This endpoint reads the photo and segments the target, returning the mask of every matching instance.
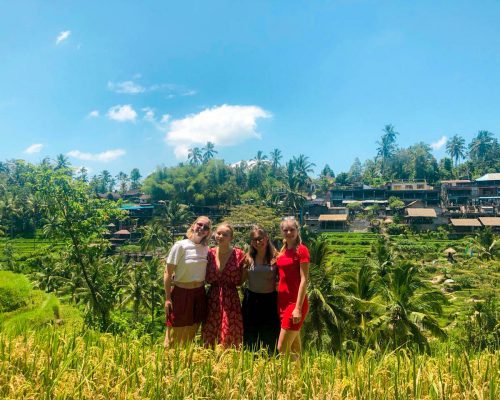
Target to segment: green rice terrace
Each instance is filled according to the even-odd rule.
[[[45,263],[35,261],[49,257],[50,262],[59,262],[57,255],[63,247],[61,243],[42,239],[0,239],[0,264],[25,275],[0,270],[0,397],[8,399],[70,398],[151,399],[212,398],[216,399],[239,398],[245,399],[360,398],[430,398],[497,399],[499,394],[498,309],[496,302],[500,286],[500,265],[497,259],[483,260],[469,250],[475,245],[473,236],[458,240],[442,239],[437,234],[397,236],[382,240],[380,235],[369,233],[330,233],[321,235],[316,243],[325,243],[327,256],[317,268],[325,270],[318,281],[311,269],[311,291],[327,278],[342,286],[363,265],[373,263],[386,252],[386,256],[410,261],[417,266],[420,278],[445,296],[443,312],[436,318],[446,334],[446,339],[431,339],[428,351],[418,351],[411,346],[381,348],[345,343],[338,348],[332,345],[331,339],[311,333],[311,329],[326,330],[322,323],[309,321],[309,328],[304,331],[307,347],[299,364],[286,358],[269,358],[266,354],[232,350],[208,350],[196,345],[164,351],[162,344],[162,309],[154,311],[155,318],[147,323],[147,318],[134,316],[134,302],[124,302],[113,315],[112,334],[90,328],[84,297],[72,297],[62,286],[49,293],[33,287],[45,281],[37,268]],[[486,321],[470,324],[470,318],[478,313],[486,319],[496,316],[496,325],[472,346],[467,341],[466,329],[470,329],[469,337],[487,328]],[[456,252],[452,263],[443,252],[451,246]],[[139,309],[148,314],[146,305],[138,304]],[[321,321],[322,311],[318,308],[316,317]],[[311,303],[314,308],[314,295],[310,292]],[[335,291],[330,294],[342,301]],[[378,300],[374,296],[367,304]],[[161,276],[161,265],[156,272]]]

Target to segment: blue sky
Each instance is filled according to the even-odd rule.
[[[444,156],[443,137],[461,134],[468,142],[482,128],[498,134],[500,121],[500,2],[496,1],[267,1],[57,1],[1,1],[0,11],[0,159],[23,158],[33,162],[62,153],[68,155],[74,166],[86,166],[95,174],[106,168],[115,174],[138,166],[144,176],[158,165],[173,165],[185,159],[187,149],[212,140],[227,163],[253,158],[259,149],[268,154],[274,147],[282,150],[285,160],[302,153],[321,168],[327,162],[336,173],[347,170],[357,156],[363,161],[375,155],[375,144],[385,124],[392,123],[400,134],[397,142],[404,147],[420,141],[436,144],[435,157]]]

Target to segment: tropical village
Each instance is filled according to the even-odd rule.
[[[59,1],[21,0],[0,3],[0,400],[500,400],[500,100],[500,1],[369,0],[253,1]]]
[[[285,161],[277,148],[236,164],[225,164],[213,143],[189,149],[188,159],[173,167],[160,167],[144,178],[138,168],[112,176],[106,169],[90,177],[85,168],[75,169],[63,154],[36,164],[17,159],[0,162],[0,394],[2,398],[274,398],[498,398],[500,338],[498,233],[500,228],[500,147],[494,133],[480,130],[468,145],[458,134],[447,141],[447,157],[437,161],[426,144],[421,142],[406,148],[400,147],[395,126],[384,126],[373,157],[362,163],[357,158],[348,171],[335,173],[327,164],[313,177],[314,158],[301,154]],[[194,218],[200,215],[233,224],[235,245],[247,250],[249,245],[248,230],[256,223],[263,225],[279,249],[282,237],[280,225],[283,216],[294,216],[300,225],[302,238],[311,254],[307,294],[311,306],[301,333],[304,351],[300,361],[242,349],[204,349],[197,338],[191,345],[165,350],[162,345],[165,318],[163,283],[164,258],[175,241],[182,239]]]

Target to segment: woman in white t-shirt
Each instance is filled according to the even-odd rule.
[[[167,256],[164,276],[166,327],[165,347],[178,343],[183,343],[193,340],[201,323],[205,318],[207,310],[207,303],[204,285],[206,271],[208,248],[207,244],[211,233],[211,220],[205,216],[199,216],[188,230],[186,234],[188,238],[175,243]]]

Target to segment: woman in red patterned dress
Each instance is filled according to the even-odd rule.
[[[279,275],[278,296],[278,306],[281,322],[281,329],[278,341],[278,350],[282,353],[292,352],[294,357],[298,357],[301,351],[300,330],[308,311],[308,302],[306,292],[309,270],[309,264],[310,258],[308,248],[301,243],[298,222],[292,217],[287,217],[281,223],[281,228],[284,238],[284,245],[279,254],[276,261]]]
[[[226,348],[233,346],[238,347],[242,344],[243,326],[241,307],[237,286],[241,285],[243,268],[246,263],[246,255],[241,249],[232,247],[231,242],[233,238],[233,227],[226,223],[222,223],[216,228],[215,237],[218,246],[209,250],[206,277],[206,283],[211,284],[208,294],[208,313],[202,328],[202,338],[205,346],[210,347],[219,344]]]

